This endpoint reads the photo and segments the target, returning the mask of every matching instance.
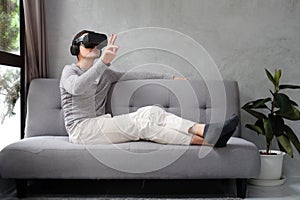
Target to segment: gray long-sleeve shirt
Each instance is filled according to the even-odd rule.
[[[85,71],[84,71],[75,64],[67,65],[63,69],[60,82],[61,103],[64,114],[65,125],[68,132],[70,134],[73,128],[82,120],[99,116],[105,114],[105,104],[107,99],[107,95],[112,84],[118,80],[143,79],[170,79],[174,76],[166,74],[161,74],[146,72],[121,72],[115,71],[109,68],[99,59],[92,67]]]

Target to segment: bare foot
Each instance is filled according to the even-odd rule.
[[[205,129],[205,124],[194,124],[193,126],[189,128],[188,132],[199,136],[202,137],[203,137],[204,127]]]
[[[209,144],[204,140],[205,139],[197,135],[193,135],[192,139],[191,144],[199,145],[212,146],[214,145],[210,144]]]

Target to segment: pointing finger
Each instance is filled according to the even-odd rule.
[[[109,39],[109,43],[107,43],[113,45],[116,39],[116,34],[111,34],[110,38]]]
[[[111,34],[108,41],[108,45],[112,44],[113,34]]]
[[[117,36],[116,34],[113,34],[112,42],[112,46],[113,44],[114,46]]]

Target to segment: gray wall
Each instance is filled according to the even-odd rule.
[[[176,30],[194,39],[206,49],[215,62],[224,79],[235,80],[239,81],[241,105],[250,100],[266,97],[271,86],[264,74],[264,66],[273,71],[277,68],[283,69],[282,82],[300,84],[300,4],[298,0],[182,0],[62,0],[46,1],[46,18],[49,49],[50,77],[59,78],[62,68],[65,64],[76,62],[76,59],[69,54],[69,48],[72,37],[81,29],[90,29],[110,33],[119,33],[131,29],[142,27],[161,27]],[[143,50],[130,54],[115,65],[125,68],[133,64],[161,60],[161,52],[150,50]],[[177,71],[190,78],[196,78],[193,69],[186,61],[166,52],[163,60],[169,59],[168,65],[175,67]],[[285,176],[300,176],[300,157],[296,152],[294,160],[288,157],[285,158],[284,172]],[[255,143],[260,148],[264,148],[262,138],[244,128],[244,124],[254,120],[242,111],[242,133],[243,137]],[[299,91],[288,92],[295,101],[300,102],[300,95]],[[120,50],[128,44],[119,37],[116,43],[120,45]],[[300,137],[300,123],[291,125],[295,131]],[[183,47],[187,53],[190,49]],[[136,39],[143,36],[137,34]]]

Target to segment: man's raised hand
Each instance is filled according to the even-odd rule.
[[[100,58],[104,64],[108,64],[112,62],[113,58],[114,59],[119,48],[119,46],[115,45],[115,43],[117,36],[116,34],[111,34],[110,38],[109,36],[108,44],[104,49],[104,50]]]

